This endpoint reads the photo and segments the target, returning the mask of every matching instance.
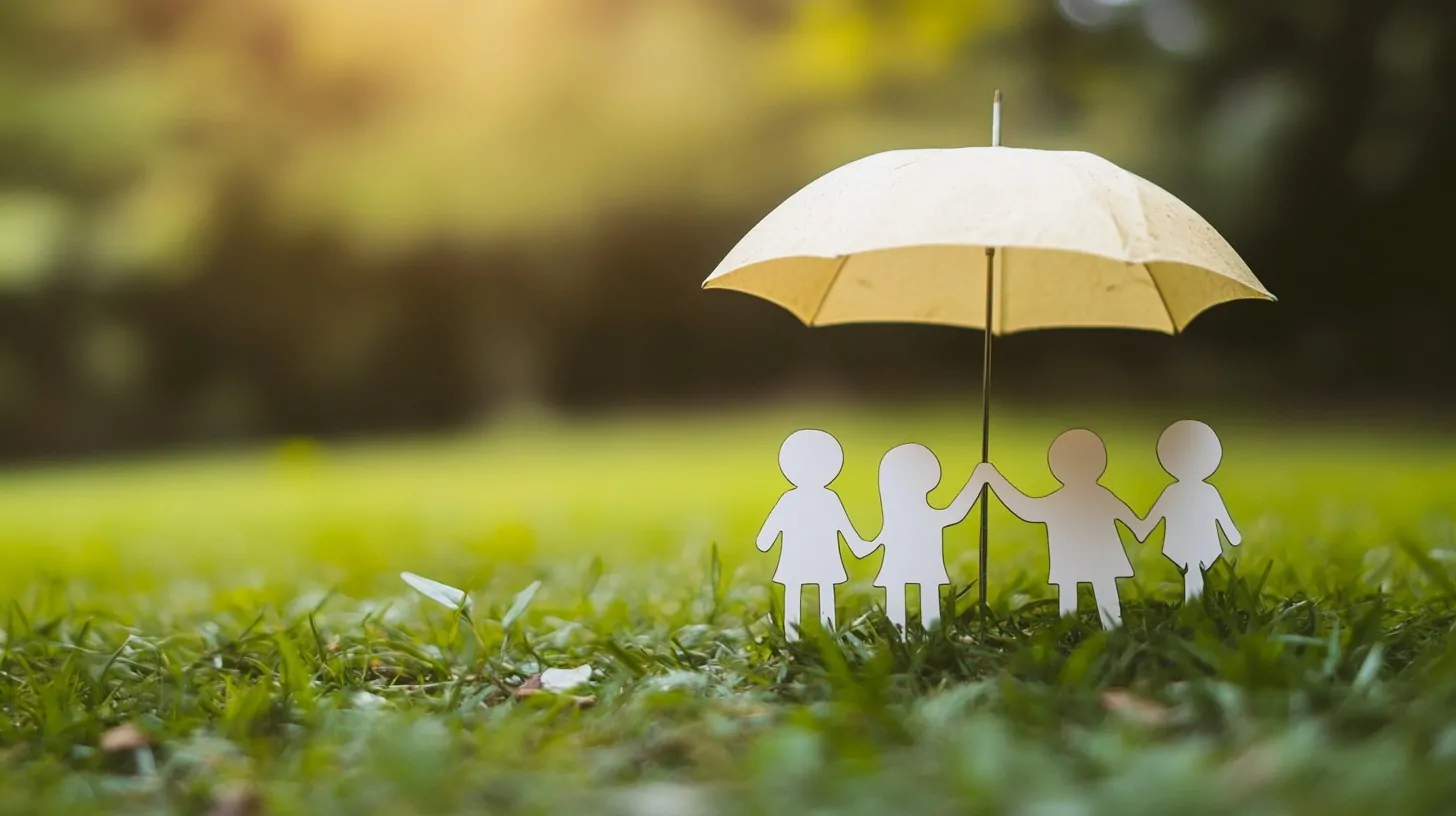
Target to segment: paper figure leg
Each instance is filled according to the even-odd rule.
[[[1111,629],[1120,626],[1122,618],[1118,590],[1115,577],[1093,583],[1095,599],[1100,612],[1103,629]]]
[[[1058,584],[1059,604],[1059,613],[1061,616],[1076,615],[1078,602],[1077,597],[1077,584],[1069,582]]]
[[[940,615],[939,593],[937,585],[920,584],[920,591],[921,615],[923,629],[927,632],[934,628],[939,621]]]
[[[820,616],[825,627],[832,632],[836,627],[836,608],[835,585],[826,583],[818,584],[819,592]]]
[[[784,617],[784,623],[786,638],[791,641],[798,640],[801,611],[801,586],[797,584],[785,584]]]
[[[1201,564],[1191,563],[1184,574],[1185,584],[1185,603],[1194,601],[1202,594],[1204,586],[1204,578]]]
[[[886,611],[889,621],[902,631],[906,628],[906,585],[902,584],[898,585],[886,585]]]

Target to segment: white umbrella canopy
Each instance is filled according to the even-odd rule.
[[[808,325],[878,322],[934,323],[985,329],[986,250],[995,249],[991,327],[995,334],[1054,327],[1120,327],[1176,333],[1208,307],[1238,298],[1274,299],[1229,244],[1194,210],[1156,185],[1091,153],[996,147],[888,151],[863,158],[828,173],[783,202],[741,240],[702,285],[751,293],[782,306]]]

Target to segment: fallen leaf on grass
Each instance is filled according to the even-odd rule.
[[[613,796],[620,811],[638,816],[675,816],[679,814],[711,814],[717,812],[717,807],[705,790],[698,787],[675,783],[657,782],[637,785],[620,791]]]
[[[524,698],[543,691],[543,686],[540,674],[534,674],[526,680],[514,691],[517,698]]]
[[[1277,747],[1269,744],[1255,744],[1231,759],[1221,770],[1219,776],[1226,781],[1231,789],[1244,793],[1263,787],[1276,779],[1283,771],[1282,756]]]
[[[517,699],[522,700],[540,694],[550,694],[559,696],[570,701],[579,708],[589,708],[595,705],[597,701],[595,697],[591,695],[583,696],[560,694],[555,690],[544,686],[542,673],[531,676],[516,689],[514,694]],[[570,688],[575,688],[577,684],[573,684]]]
[[[405,671],[398,667],[390,665],[386,665],[381,661],[377,659],[371,659],[369,666],[370,670],[380,677],[385,678],[397,678],[404,675]]]
[[[357,709],[368,710],[375,710],[383,707],[388,704],[388,700],[382,696],[366,691],[361,690],[354,693],[350,696],[350,702],[353,707]]]
[[[151,739],[134,724],[127,723],[122,725],[111,728],[102,735],[99,745],[101,750],[108,753],[135,750],[148,747],[151,743]]]
[[[1151,728],[1160,728],[1170,725],[1173,719],[1172,712],[1168,707],[1160,703],[1125,690],[1114,689],[1103,692],[1100,699],[1105,709],[1139,725]]]
[[[733,713],[735,717],[746,719],[765,719],[770,718],[776,713],[773,708],[761,702],[741,699],[728,698],[727,706]]]
[[[261,794],[250,784],[238,783],[221,787],[214,798],[214,805],[208,812],[208,816],[257,816],[264,812]]]

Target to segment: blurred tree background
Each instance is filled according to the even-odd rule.
[[[1418,407],[1456,387],[1453,262],[1443,253],[1456,185],[1456,14],[1446,0],[424,0],[61,0],[0,3],[0,454],[16,459],[293,434],[349,434],[451,427],[520,409],[586,410],[619,405],[743,402],[801,392],[888,398],[977,388],[979,334],[931,327],[848,327],[807,331],[772,305],[696,287],[742,233],[786,195],[836,165],[884,148],[985,144],[992,89],[1006,91],[1008,144],[1093,150],[1150,178],[1198,208],[1231,239],[1281,303],[1228,305],[1198,320],[1183,339],[1117,332],[1018,335],[1005,340],[997,377],[1009,392],[1053,398],[1251,400],[1288,405],[1379,400]]]

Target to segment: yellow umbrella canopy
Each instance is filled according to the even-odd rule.
[[[1274,299],[1229,244],[1190,207],[1154,184],[1090,153],[1001,147],[890,151],[870,156],[833,170],[784,201],[739,242],[702,285],[754,294],[782,306],[810,326],[863,322],[915,322],[986,328],[986,250],[994,249],[991,325],[994,334],[1053,327],[1121,327],[1176,333],[1208,307],[1238,298]]]

